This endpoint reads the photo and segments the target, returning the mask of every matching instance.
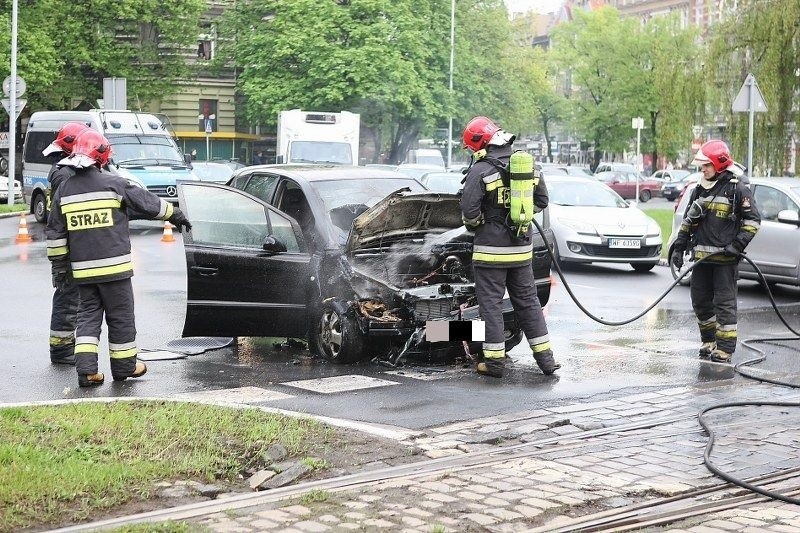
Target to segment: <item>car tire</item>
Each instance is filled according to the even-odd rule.
[[[639,194],[639,200],[643,203],[647,202],[648,201],[652,198],[652,194],[649,190],[645,189],[646,190],[641,190]]]
[[[45,195],[40,192],[35,192],[31,201],[31,211],[34,216],[36,221],[40,223],[46,223],[48,214],[47,209]]]
[[[504,330],[504,336],[505,348],[506,354],[513,348],[519,344],[522,340],[523,336],[523,331],[517,327],[512,330]]]
[[[637,272],[642,273],[649,272],[655,267],[657,263],[631,263],[632,268]]]
[[[678,279],[680,273],[675,267],[671,260],[673,249],[674,248],[670,248],[668,255],[668,259],[669,263],[670,271],[674,280]],[[691,273],[689,273],[680,280],[679,285],[686,286],[690,285]],[[688,259],[684,253],[684,259],[685,263],[688,262]]]
[[[541,306],[544,307],[548,303],[550,295],[551,289],[551,284],[549,279],[547,284],[538,285],[536,286],[537,292],[537,296],[539,300]]]
[[[368,355],[365,351],[366,345],[366,340],[359,330],[352,313],[344,303],[334,300],[323,304],[317,322],[317,339],[319,353],[326,359],[334,363],[341,364],[356,362],[364,358]]]

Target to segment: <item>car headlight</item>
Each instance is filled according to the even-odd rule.
[[[559,222],[572,229],[582,234],[593,235],[598,235],[593,225],[583,221],[571,219],[558,218]]]

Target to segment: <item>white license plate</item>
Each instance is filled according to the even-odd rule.
[[[641,240],[635,239],[609,239],[609,248],[637,249],[641,249]]]

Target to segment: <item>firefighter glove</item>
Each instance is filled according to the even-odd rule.
[[[178,231],[182,231],[184,229],[188,231],[192,229],[192,225],[191,224],[179,208],[175,208],[173,213],[167,221],[176,227]]]
[[[474,231],[479,226],[484,223],[484,217],[482,212],[479,216],[473,219],[468,219],[462,215],[462,221],[466,228],[470,231]]]
[[[724,252],[725,255],[735,257],[740,255],[741,254],[741,250],[739,248],[735,243],[731,243],[725,247]]]
[[[683,266],[684,262],[683,251],[681,250],[674,250],[671,257],[671,261],[677,270],[680,270]]]
[[[53,269],[52,274],[52,283],[54,288],[61,290],[67,282],[69,277],[68,271],[65,271]]]

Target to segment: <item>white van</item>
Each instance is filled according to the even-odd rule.
[[[110,170],[145,188],[166,200],[178,204],[176,180],[198,180],[163,122],[153,114],[124,111],[89,110],[85,111],[45,111],[33,113],[29,121],[23,148],[23,195],[37,221],[46,222],[48,205],[47,192],[47,177],[54,158],[42,156],[42,151],[55,139],[58,131],[66,122],[80,122],[104,134],[112,146]]]
[[[429,165],[439,167],[443,170],[446,167],[444,158],[440,150],[436,149],[413,149],[408,152],[405,163]]]

